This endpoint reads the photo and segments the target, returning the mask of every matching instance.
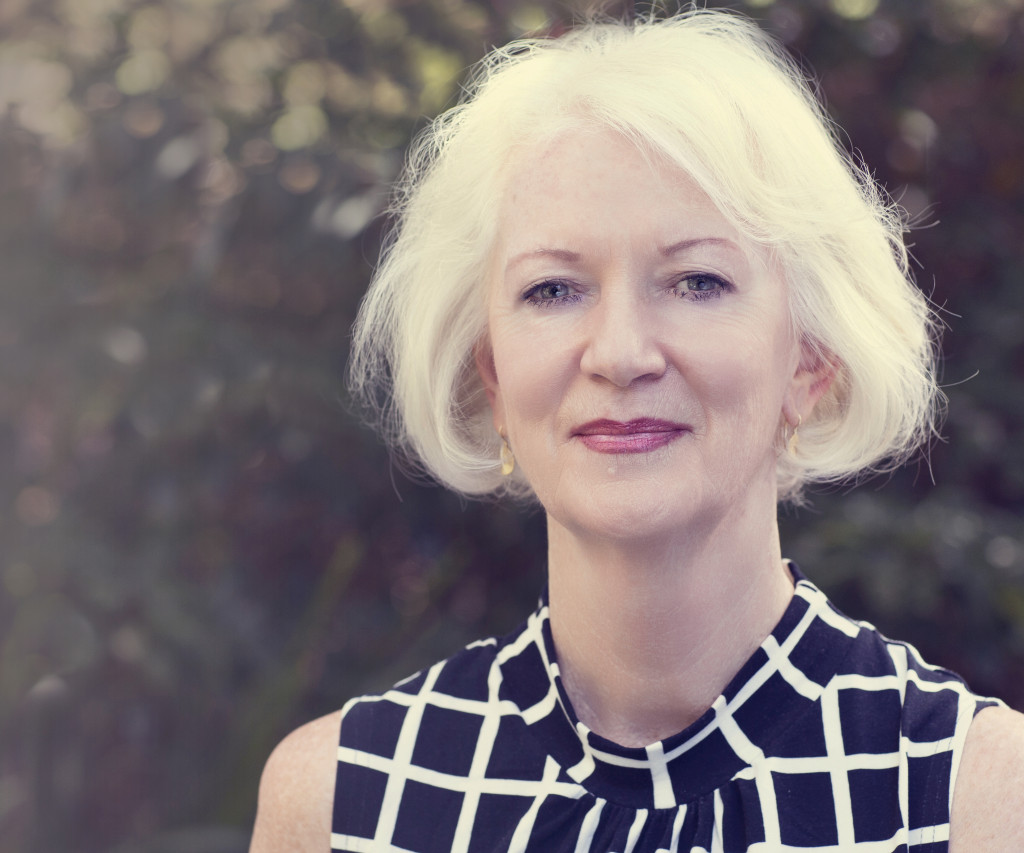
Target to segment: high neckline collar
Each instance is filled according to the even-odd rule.
[[[518,705],[524,722],[566,776],[599,797],[636,808],[672,808],[714,791],[749,768],[758,755],[810,709],[848,652],[858,627],[831,606],[826,597],[791,564],[796,584],[794,596],[774,630],[754,652],[707,711],[685,730],[644,747],[624,747],[600,736],[579,721],[563,685],[551,632],[546,595],[529,620],[519,642],[527,644],[503,662],[503,695]]]

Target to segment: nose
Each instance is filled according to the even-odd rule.
[[[585,374],[610,382],[617,387],[626,388],[638,380],[657,378],[664,374],[667,365],[665,355],[657,334],[657,308],[639,294],[638,288],[628,287],[606,292],[588,314],[585,331],[586,338],[580,366]]]

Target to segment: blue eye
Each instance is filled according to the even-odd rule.
[[[569,283],[559,280],[546,280],[529,289],[524,296],[525,301],[535,305],[544,306],[556,305],[576,301],[580,295],[574,291]]]
[[[731,289],[731,285],[717,276],[706,273],[696,273],[688,275],[680,280],[676,286],[676,291],[680,298],[688,298],[695,301],[700,301],[711,298],[718,298],[722,293]]]

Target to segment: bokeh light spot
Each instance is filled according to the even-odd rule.
[[[163,126],[165,119],[163,112],[155,104],[144,101],[131,104],[125,111],[122,121],[125,128],[132,136],[142,139],[154,136]]]
[[[109,650],[116,658],[126,663],[137,663],[145,659],[146,645],[140,630],[132,626],[123,626],[112,635],[108,643]]]
[[[422,87],[420,100],[422,108],[430,113],[443,107],[453,93],[458,76],[462,73],[462,64],[457,54],[435,47],[421,44],[416,46],[414,52],[422,82]]]
[[[170,27],[170,19],[167,11],[159,6],[154,5],[145,7],[139,10],[132,16],[127,35],[127,39],[134,49],[158,48],[163,46],[168,40]]]
[[[304,158],[290,161],[283,166],[278,175],[278,179],[282,187],[294,194],[304,194],[312,190],[320,180],[321,170],[315,163],[308,159]]]
[[[326,134],[328,127],[327,117],[319,106],[308,104],[293,107],[284,113],[274,124],[271,130],[271,139],[278,148],[285,151],[296,150],[313,145]]]
[[[1018,543],[1008,536],[996,536],[987,543],[985,550],[985,558],[992,566],[1002,569],[1010,569],[1018,559],[1019,549]]]
[[[830,0],[830,5],[835,12],[842,17],[853,20],[859,20],[868,18],[877,11],[879,4],[879,0]]]
[[[536,4],[526,4],[512,12],[509,22],[511,26],[521,34],[538,33],[545,31],[551,24],[547,13],[543,6]]]
[[[158,173],[167,180],[175,180],[188,172],[196,164],[201,152],[200,147],[195,137],[182,135],[173,139],[164,146],[156,160],[155,166]]]
[[[108,332],[104,338],[103,343],[104,349],[111,358],[122,365],[131,366],[141,363],[147,354],[147,346],[144,338],[138,331],[129,327],[119,327]]]
[[[170,64],[166,56],[162,51],[154,49],[142,50],[126,59],[117,70],[115,77],[119,89],[127,95],[140,94],[156,90],[166,81],[170,73]]]
[[[319,62],[300,62],[288,70],[282,92],[285,102],[293,105],[310,104],[318,104],[324,96],[327,88],[325,73]]]

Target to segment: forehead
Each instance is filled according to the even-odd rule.
[[[741,246],[746,240],[690,175],[661,154],[645,150],[621,134],[605,129],[583,128],[561,132],[555,137],[521,150],[510,164],[499,216],[499,244],[508,251],[529,249],[532,242],[549,241],[570,244],[600,243],[607,248],[629,241],[643,240],[651,244],[668,245],[687,238],[708,237],[727,239]]]

